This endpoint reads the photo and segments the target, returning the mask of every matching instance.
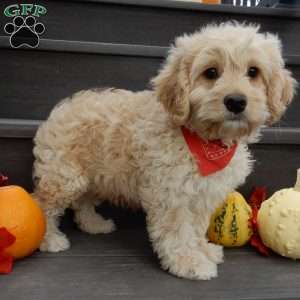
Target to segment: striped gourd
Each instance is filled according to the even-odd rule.
[[[241,194],[237,192],[233,192],[228,195],[226,200],[224,204],[218,208],[211,218],[211,220],[208,231],[208,237],[211,242],[222,245],[228,247],[237,247],[246,244],[249,240],[252,234],[252,230],[250,225],[249,220],[251,216],[251,209]]]

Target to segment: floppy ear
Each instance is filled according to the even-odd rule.
[[[271,75],[267,85],[267,89],[268,105],[270,113],[270,117],[267,121],[267,124],[272,124],[278,121],[281,117],[285,111],[287,107],[293,99],[297,85],[296,80],[292,76],[291,72],[285,68],[285,64],[282,57],[282,46],[280,41],[277,36],[269,33],[264,36],[264,43],[262,47],[267,53],[270,58],[270,67]]]
[[[179,46],[180,40],[181,39],[177,39],[176,44],[177,47],[172,47],[169,53],[169,55],[164,65],[157,76],[151,81],[158,98],[158,101],[162,103],[167,112],[171,114],[172,119],[176,125],[183,125],[187,120],[189,116],[190,112],[190,106],[188,96],[189,91],[188,68],[188,64],[184,60],[184,48]]]
[[[269,83],[268,88],[268,102],[270,113],[270,117],[267,124],[272,124],[278,121],[281,117],[285,111],[287,107],[292,101],[294,96],[297,83],[295,79],[294,79],[289,71],[281,67],[280,68],[276,67],[274,71],[273,69],[273,74]]]

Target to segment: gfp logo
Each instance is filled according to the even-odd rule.
[[[4,31],[10,36],[10,45],[14,48],[18,48],[22,46],[25,46],[33,48],[37,47],[39,43],[39,36],[45,31],[45,27],[43,23],[37,21],[36,17],[37,18],[47,13],[47,9],[41,5],[27,4],[14,4],[6,7],[3,14],[7,17],[13,18],[11,22],[7,23],[4,27]]]

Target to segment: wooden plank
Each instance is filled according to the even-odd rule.
[[[260,144],[260,145],[251,145],[253,156],[256,161],[254,169],[251,175],[247,178],[246,183],[241,190],[247,195],[249,194],[253,186],[261,185],[265,185],[271,193],[281,188],[286,187],[293,186],[296,175],[296,170],[300,165],[300,145]],[[32,153],[32,143],[31,139],[0,138],[0,155],[1,159],[0,168],[0,172],[1,172],[9,176],[11,183],[18,184],[23,186],[30,190],[32,189],[32,183],[31,178],[33,158]]]
[[[36,132],[38,127],[42,122],[41,120],[35,120],[13,119],[2,119],[4,118],[0,119],[0,138],[33,138]]]
[[[106,203],[105,203],[97,208],[98,212],[106,219],[113,219],[117,227],[117,230],[110,234],[90,235],[79,230],[73,220],[73,214],[72,210],[67,210],[62,220],[61,228],[63,232],[65,232],[70,239],[72,246],[69,250],[61,253],[36,253],[44,257],[52,258],[64,256],[69,257],[81,257],[86,256],[107,257],[105,256],[114,257],[131,256],[135,257],[140,256],[152,256],[152,251],[146,230],[145,219],[145,215],[141,210],[133,211],[129,209],[112,206]]]
[[[161,270],[158,260],[151,252],[150,244],[148,243],[140,242],[140,229],[134,231],[123,231],[123,242],[116,244],[114,235],[107,236],[111,241],[111,252],[118,250],[122,253],[122,248],[131,247],[132,240],[136,237],[134,255],[130,256],[120,255],[121,256],[109,255],[105,247],[101,248],[101,242],[107,237],[100,235],[96,238],[100,241],[96,245],[98,253],[94,255],[89,252],[93,246],[93,242],[80,244],[81,253],[67,256],[63,253],[54,255],[42,254],[36,254],[29,258],[16,262],[14,272],[10,275],[0,277],[1,299],[24,300],[22,299],[43,300],[53,299],[60,300],[70,299],[74,300],[89,299],[145,299],[149,300],[172,299],[230,300],[235,299],[251,300],[258,299],[299,299],[300,289],[300,280],[299,263],[294,261],[275,256],[268,258],[262,257],[251,248],[228,249],[225,253],[225,263],[219,266],[219,278],[209,281],[193,281],[177,278]],[[77,234],[73,233],[72,240],[77,240]],[[86,241],[91,238],[87,236]]]
[[[33,162],[32,145],[32,140],[27,138],[13,139],[4,139],[0,138],[0,173],[6,174],[9,178],[9,183],[23,186],[29,190],[32,190],[32,166]]]
[[[266,186],[269,195],[280,189],[294,186],[296,178],[296,171],[300,164],[300,145],[253,145],[251,149],[255,162],[253,171],[246,180],[245,184],[241,187],[241,191],[246,195],[248,195],[254,186]]]
[[[8,71],[0,73],[1,106],[6,108],[0,111],[0,118],[39,119],[45,119],[55,104],[65,97],[70,96],[77,91],[94,87],[107,87],[111,86],[133,90],[141,90],[145,89],[150,78],[156,74],[162,61],[160,58],[126,56],[106,55],[85,54],[61,52],[31,51],[16,51],[9,49],[1,49],[1,55],[6,58],[0,60],[0,68]]]
[[[296,55],[299,51],[299,43],[298,34],[300,27],[299,10],[251,8],[219,6],[219,5],[212,6],[183,1],[132,1],[100,1],[96,2],[88,1],[42,1],[38,4],[46,6],[48,13],[38,19],[46,25],[46,30],[42,37],[48,39],[100,42],[110,43],[133,44],[167,46],[173,41],[175,37],[185,32],[191,32],[206,24],[214,22],[218,23],[230,20],[244,21],[261,24],[262,29],[276,33],[283,39],[287,54]],[[0,14],[0,22],[1,28],[10,19]],[[5,0],[0,3],[1,11],[12,2]]]
[[[113,55],[130,56],[155,57],[163,59],[165,58],[170,48],[166,46],[141,45],[135,44],[127,44],[105,43],[98,42],[80,41],[61,40],[45,39],[41,38],[38,48],[35,49],[35,51],[51,51],[60,52],[100,54]],[[287,64],[291,66],[296,65],[300,65],[300,55],[285,55],[284,53],[283,57]],[[0,48],[11,49],[11,46],[9,41],[9,37],[0,36]],[[16,51],[32,50],[33,49],[27,48],[15,48]]]
[[[113,55],[132,56],[153,57],[164,58],[169,50],[169,47],[156,46],[144,45],[124,44],[104,43],[99,42],[79,41],[60,40],[46,39],[40,39],[39,47],[34,50],[37,51],[52,51],[59,52],[82,53],[104,54]],[[9,41],[9,37],[0,36],[0,48],[11,49],[11,46]],[[295,56],[287,56],[286,60],[296,61],[300,65],[300,56]],[[29,48],[21,48],[19,49],[15,49],[16,51],[21,50],[33,50]]]
[[[268,128],[264,128],[262,131],[262,136],[261,140],[257,143],[262,144],[283,144],[287,145],[288,144],[299,145],[300,143],[300,128],[293,128],[289,127],[289,128],[280,127],[275,125],[275,127]]]
[[[82,53],[57,52],[20,50],[16,51],[9,49],[1,49],[1,54],[5,59],[0,60],[0,68],[8,71],[0,73],[1,106],[6,108],[0,111],[0,118],[39,119],[45,119],[55,104],[65,97],[69,96],[82,89],[86,89],[94,87],[100,87],[111,86],[133,90],[142,90],[149,87],[148,83],[151,78],[156,75],[163,60],[161,57],[155,57],[112,55],[101,55]],[[281,127],[300,127],[300,121],[298,112],[300,111],[299,94],[280,124]],[[300,65],[290,65],[295,77],[300,81]]]
[[[33,138],[39,125],[44,121],[41,120],[34,120],[12,119],[8,119],[0,118],[0,138]],[[262,129],[262,136],[258,143],[261,144],[275,144],[296,145],[300,145],[300,128],[284,127],[272,127]]]

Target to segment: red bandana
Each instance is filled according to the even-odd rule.
[[[186,142],[191,152],[194,156],[197,162],[198,167],[201,175],[206,176],[219,171],[223,169],[228,165],[236,151],[237,145],[236,143],[230,147],[227,146],[220,140],[205,141],[195,133],[190,131],[184,127],[182,127],[182,132]]]

